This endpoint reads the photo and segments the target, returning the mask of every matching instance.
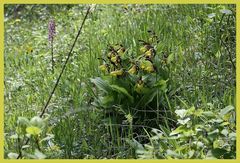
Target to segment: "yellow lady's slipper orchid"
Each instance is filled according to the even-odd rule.
[[[152,58],[154,56],[154,52],[155,53],[153,48],[150,49],[145,52],[145,56],[149,58]]]
[[[112,51],[108,53],[107,56],[110,60],[111,58],[116,56],[114,52]]]
[[[121,76],[123,74],[123,70],[122,69],[120,70],[113,71],[109,74],[111,75],[114,76]]]
[[[30,46],[29,45],[26,49],[26,50],[28,54],[33,52],[33,48]]]
[[[137,71],[137,67],[138,66],[134,65],[131,67],[132,68],[128,70],[128,73],[133,74],[135,74]]]
[[[145,53],[147,50],[145,46],[144,46],[140,48],[140,52],[142,53]]]
[[[139,80],[137,84],[135,86],[135,91],[138,93],[142,93],[144,88],[144,82],[141,80]]]
[[[107,68],[106,64],[102,64],[104,65],[100,65],[99,68],[101,71],[106,72]]]
[[[158,44],[158,37],[155,35],[149,38],[149,42],[152,43],[157,42]]]
[[[146,71],[150,73],[153,72],[154,72],[154,68],[152,64],[151,66],[147,66],[145,69]]]
[[[118,62],[117,61],[117,56],[115,56],[111,58],[111,61],[114,63]]]
[[[111,58],[111,62],[117,65],[120,63],[121,63],[121,57],[118,55],[115,56]]]
[[[151,45],[147,44],[145,45],[144,46],[140,48],[140,52],[143,53],[144,53],[150,49],[153,48]]]
[[[145,60],[141,62],[140,65],[141,69],[148,72],[153,72],[154,70],[153,64],[149,61],[147,60]]]
[[[123,57],[125,53],[126,49],[122,47],[117,51],[118,54]]]

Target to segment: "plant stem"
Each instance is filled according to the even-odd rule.
[[[52,63],[52,73],[54,73],[54,62],[53,49],[53,38],[51,41],[51,49]]]
[[[35,140],[38,150],[41,151],[41,150],[38,137],[37,136]]]

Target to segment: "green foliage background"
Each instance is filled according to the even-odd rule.
[[[235,5],[130,5],[97,5],[87,19],[80,37],[75,47],[70,61],[58,87],[48,108],[41,134],[36,139],[45,139],[40,143],[41,149],[36,152],[37,146],[33,139],[25,150],[25,158],[69,158],[73,159],[82,158],[203,158],[211,157],[218,158],[225,158],[222,154],[210,155],[212,150],[216,147],[222,150],[230,150],[218,145],[213,146],[214,139],[210,139],[207,148],[203,150],[203,155],[195,155],[188,151],[199,149],[179,150],[175,141],[167,139],[164,145],[170,148],[156,148],[151,142],[152,135],[149,126],[136,126],[138,135],[129,132],[134,132],[129,124],[120,124],[121,129],[114,127],[111,121],[107,120],[103,110],[93,106],[94,92],[96,88],[89,78],[102,77],[99,68],[100,63],[97,58],[106,54],[107,45],[119,43],[130,49],[129,53],[136,56],[141,45],[138,40],[148,40],[148,30],[154,30],[161,40],[156,47],[156,54],[162,60],[166,59],[171,81],[168,86],[168,93],[158,101],[161,105],[163,113],[156,113],[164,119],[156,128],[167,136],[180,125],[178,122],[179,118],[175,111],[183,109],[187,110],[193,106],[206,112],[210,111],[216,115],[223,109],[231,106],[235,108],[236,100],[236,11]],[[4,34],[4,109],[5,157],[14,158],[26,135],[25,130],[20,124],[19,117],[25,117],[29,120],[39,114],[46,101],[59,73],[86,11],[86,5],[5,5]],[[235,109],[232,109],[227,112],[223,121],[230,122],[231,126],[216,128],[212,123],[209,127],[208,134],[217,129],[219,130],[218,137],[224,136],[220,134],[224,127],[233,137],[230,141],[226,135],[224,143],[230,145],[231,154],[226,157],[234,158]],[[55,73],[51,73],[51,59],[50,46],[48,40],[48,23],[51,18],[55,19],[57,32],[54,42]],[[197,118],[191,118],[192,126],[202,121]],[[207,123],[220,117],[204,117]],[[180,139],[186,144],[192,145],[188,138]],[[165,154],[158,156],[151,152],[156,150]],[[191,139],[202,141],[195,136]],[[125,116],[123,120],[130,118]]]

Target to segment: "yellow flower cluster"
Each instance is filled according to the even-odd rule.
[[[144,75],[147,73],[152,73],[156,71],[155,67],[153,63],[153,60],[156,54],[155,47],[154,49],[153,42],[157,40],[157,36],[155,34],[149,33],[153,36],[149,38],[148,42],[141,40],[139,40],[141,46],[139,50],[141,55],[133,59],[126,55],[127,49],[121,44],[110,45],[108,48],[108,52],[105,54],[107,55],[100,59],[104,60],[103,61],[103,64],[99,66],[99,69],[103,72],[108,74],[114,77],[122,77],[128,74],[131,75],[136,75],[139,79],[136,83],[135,87],[135,91],[139,93],[141,93],[144,89],[144,82],[142,79],[142,75]],[[130,68],[129,64],[131,64]]]
[[[121,76],[125,73],[124,72],[123,68],[121,64],[122,64],[122,58],[126,57],[125,56],[126,50],[123,46],[122,44],[117,44],[113,46],[109,46],[109,49],[107,55],[108,62],[110,62],[110,64],[109,65],[105,59],[102,59],[105,63],[99,66],[99,69],[103,72],[107,72],[111,74],[109,75],[116,76]],[[110,73],[111,68],[112,70]]]

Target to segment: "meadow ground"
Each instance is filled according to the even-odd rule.
[[[97,5],[92,7],[61,78],[44,115],[40,117],[41,112],[47,101],[67,58],[68,53],[73,43],[87,10],[88,5],[5,5],[4,32],[4,140],[5,158],[31,158],[35,159],[48,158],[87,159],[122,158],[160,159],[173,158],[181,159],[192,158],[206,159],[213,158],[236,158],[236,130],[235,117],[236,95],[236,5]]]

